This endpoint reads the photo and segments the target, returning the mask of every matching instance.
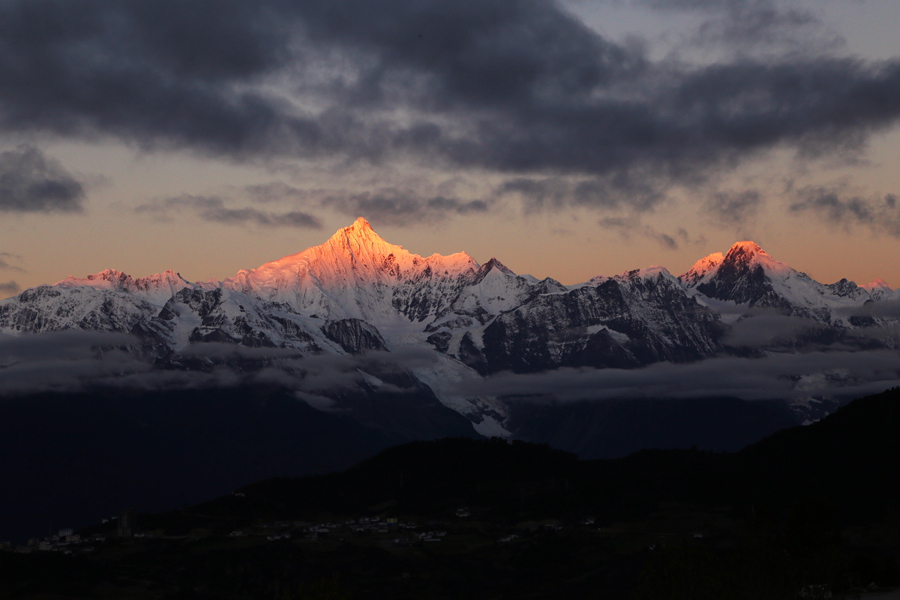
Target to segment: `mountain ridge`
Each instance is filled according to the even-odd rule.
[[[417,266],[423,264],[430,266],[428,261],[447,261],[453,264],[474,267],[477,271],[491,264],[505,272],[529,280],[532,276],[516,274],[494,256],[482,265],[464,251],[448,255],[435,253],[427,257],[413,254],[401,246],[387,243],[362,216],[352,224],[338,230],[324,243],[266,263],[253,269],[241,269],[234,275],[223,280],[213,279],[201,282],[190,282],[172,269],[137,278],[116,269],[111,268],[81,277],[70,275],[50,286],[80,286],[103,287],[102,282],[111,282],[114,278],[122,281],[121,289],[128,291],[151,287],[154,282],[161,281],[181,282],[188,285],[219,286],[237,289],[242,285],[249,288],[248,281],[266,281],[264,276],[253,278],[253,274],[266,274],[290,271],[289,267],[298,263],[311,264],[311,258],[321,258],[322,252],[314,252],[324,248],[348,250],[356,261],[362,247],[371,256],[375,256],[374,249],[380,249],[383,257],[395,256],[395,260],[385,265],[390,275],[395,276],[399,273],[396,256],[400,255]],[[732,263],[742,259],[753,266],[764,265],[767,270],[784,274],[792,272],[808,277],[805,273],[795,271],[785,263],[776,260],[755,242],[747,240],[734,243],[726,253],[715,252],[700,259],[686,272],[675,277],[690,287],[696,287],[700,282],[715,274],[725,259],[734,257]],[[838,286],[845,282],[880,296],[897,293],[881,277],[862,285],[843,278],[832,284],[820,284],[828,286]],[[660,264],[629,270],[616,275],[597,275],[582,283],[560,285],[569,289],[638,271],[669,270]],[[535,282],[548,280],[559,283],[550,276]]]
[[[10,338],[69,331],[118,333],[131,336],[131,342],[117,347],[150,365],[153,372],[211,373],[220,368],[239,377],[277,377],[291,382],[304,397],[340,398],[344,387],[367,390],[374,359],[379,373],[395,372],[416,391],[421,383],[434,391],[441,403],[470,419],[477,431],[487,435],[513,435],[502,426],[509,416],[507,403],[495,394],[477,391],[478,384],[503,373],[526,374],[568,369],[636,369],[660,363],[692,364],[711,358],[731,356],[764,358],[774,352],[801,353],[811,350],[894,350],[900,346],[900,313],[893,309],[899,294],[880,280],[862,287],[846,280],[825,285],[773,258],[752,241],[737,242],[727,252],[708,255],[679,277],[658,265],[566,286],[554,280],[519,276],[494,257],[482,265],[464,252],[423,257],[383,240],[362,216],[321,244],[218,281],[189,282],[172,270],[138,279],[114,270],[29,289],[0,302],[0,333]],[[853,382],[855,376],[808,370],[792,375],[796,383],[792,398],[822,398],[802,387],[812,377]],[[324,363],[340,370],[340,377],[317,376]]]

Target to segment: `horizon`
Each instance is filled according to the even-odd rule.
[[[353,223],[339,228],[330,236],[321,242],[294,253],[269,260],[254,267],[236,269],[233,274],[223,278],[193,279],[184,277],[177,266],[170,267],[158,272],[141,275],[136,275],[126,270],[112,267],[108,267],[96,272],[79,275],[71,274],[55,282],[37,283],[34,287],[49,285],[54,286],[70,280],[80,281],[83,286],[85,280],[110,271],[127,276],[135,280],[161,275],[171,271],[189,283],[195,284],[208,283],[220,283],[231,278],[242,271],[256,269],[268,264],[299,255],[315,247],[322,246],[332,237],[343,230],[350,229],[361,220],[380,238],[390,245],[398,246],[416,256],[423,258],[436,255],[448,256],[437,252],[429,254],[420,254],[411,251],[402,244],[397,244],[380,235],[364,216],[359,216]],[[667,265],[656,263],[636,267],[617,273],[597,273],[582,281],[567,282],[559,279],[550,274],[545,275],[569,287],[585,283],[597,277],[613,277],[623,275],[636,270],[662,268],[677,278],[684,276],[694,267],[711,257],[719,255],[724,257],[734,248],[748,244],[752,244],[764,254],[775,260],[801,273],[806,272],[769,254],[764,247],[752,240],[741,240],[733,242],[725,251],[714,251],[698,258],[684,271],[674,272]],[[848,277],[842,277],[832,282],[818,281],[824,284],[835,283],[843,279],[854,282],[861,287],[879,283],[885,284],[893,290],[889,282],[880,277],[864,282],[854,280]],[[480,267],[494,259],[506,266],[504,260],[498,256],[492,256],[485,260],[478,260],[464,249],[459,251],[473,259]],[[21,290],[15,294],[7,296],[0,295],[0,300],[11,298],[25,290]],[[514,271],[518,276],[534,276],[530,273],[522,273]]]
[[[41,0],[11,0],[0,7],[0,40],[17,59],[0,67],[0,214],[0,298],[28,288],[113,268],[140,277],[176,267],[189,281],[217,280],[320,243],[325,235],[362,213],[384,237],[422,256],[465,251],[482,263],[494,255],[515,272],[572,283],[659,263],[680,274],[703,256],[748,239],[820,282],[882,280],[900,286],[900,170],[900,109],[893,94],[900,79],[900,56],[890,24],[900,21],[900,5],[872,0],[563,0],[397,3],[377,10],[364,2],[343,11],[306,2],[211,5],[204,0],[134,4],[97,0],[76,8]]]

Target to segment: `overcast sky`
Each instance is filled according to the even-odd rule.
[[[113,267],[139,277],[173,267],[189,280],[220,278],[320,243],[337,229],[364,215],[384,238],[422,255],[466,250],[482,263],[494,255],[515,271],[572,283],[656,263],[679,275],[700,257],[752,238],[776,257],[828,284],[845,276],[862,284],[878,276],[900,287],[900,76],[900,3],[889,0],[422,0],[262,0],[161,0],[54,2],[46,0],[0,0],[0,298],[30,286]]]

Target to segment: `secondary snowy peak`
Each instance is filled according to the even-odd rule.
[[[53,285],[65,288],[79,286],[92,287],[98,289],[123,289],[132,278],[128,275],[113,269],[107,269],[100,272],[81,278],[69,276]]]
[[[869,283],[859,287],[867,292],[873,300],[880,300],[889,298],[895,295],[894,291],[884,280],[877,278]]]
[[[751,241],[743,241],[733,244],[726,254],[714,253],[700,260],[686,273],[679,278],[688,288],[692,288],[711,298],[734,301],[739,304],[745,303],[773,307],[782,305],[782,293],[793,286],[785,284],[792,279],[804,284],[813,283],[807,276],[794,270],[787,265],[774,259],[757,244]]]
[[[750,308],[773,309],[783,314],[808,318],[827,324],[845,323],[847,311],[872,298],[870,292],[845,279],[829,285],[823,284],[777,260],[751,240],[735,243],[725,255],[713,254],[697,262],[691,270],[680,277],[685,286],[708,299],[730,302]]]
[[[690,270],[678,277],[687,287],[694,287],[709,280],[715,273],[724,260],[725,256],[720,252],[715,252],[697,261]]]
[[[612,280],[622,283],[626,283],[638,281],[646,281],[663,280],[669,283],[673,283],[680,286],[679,280],[672,275],[665,267],[657,265],[652,265],[645,268],[630,270],[614,276],[597,275],[583,284],[578,284],[568,287],[569,291],[583,287],[595,287]]]
[[[492,258],[479,268],[474,277],[474,283],[478,283],[493,272],[495,272],[501,276],[518,277],[515,273],[495,258]]]
[[[98,273],[81,278],[69,276],[52,286],[63,289],[90,288],[97,290],[117,291],[133,294],[153,304],[163,305],[181,289],[193,286],[173,270],[169,270],[141,278],[135,279],[125,273],[112,269],[107,269]]]
[[[618,279],[637,279],[637,278],[645,280],[650,279],[657,279],[661,278],[673,281],[676,279],[665,267],[658,265],[652,265],[649,267],[629,271],[616,277]]]
[[[743,241],[734,244],[717,265],[715,255],[706,265],[701,264],[693,274],[689,273],[682,277],[684,284],[707,297],[761,308],[770,308],[793,314],[806,313],[809,309],[823,306],[823,296],[832,294],[832,291],[805,275],[774,259],[753,241]]]

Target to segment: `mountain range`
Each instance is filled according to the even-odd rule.
[[[510,395],[560,399],[540,386],[540,374],[558,373],[574,375],[639,373],[650,365],[695,365],[713,361],[764,359],[775,356],[887,351],[875,388],[885,388],[900,375],[891,368],[900,337],[900,293],[879,280],[861,286],[845,279],[825,285],[773,258],[752,241],[737,242],[725,253],[710,254],[678,277],[658,265],[573,285],[516,274],[494,258],[481,265],[466,253],[421,257],[382,239],[362,217],[322,244],[219,281],[189,282],[173,270],[137,279],[114,269],[33,288],[0,302],[0,352],[9,376],[25,363],[15,352],[15,340],[65,332],[118,334],[87,339],[94,359],[116,357],[116,367],[101,373],[83,373],[53,384],[60,388],[91,385],[198,387],[230,381],[275,383],[293,388],[299,397],[320,410],[352,410],[348,396],[403,390],[432,394],[440,404],[466,417],[480,434],[510,436]],[[803,415],[837,388],[852,388],[873,378],[825,361],[779,377],[789,381],[767,397],[787,400]],[[603,397],[692,395],[672,387],[647,393],[629,383]],[[47,382],[19,375],[7,393],[29,392]],[[601,385],[575,393],[575,400],[591,399]],[[736,395],[706,390],[696,396]]]

